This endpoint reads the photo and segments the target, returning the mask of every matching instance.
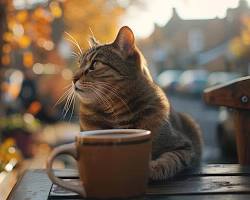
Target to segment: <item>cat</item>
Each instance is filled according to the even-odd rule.
[[[135,38],[132,31],[129,27],[125,26],[120,29],[113,43],[107,44],[100,44],[92,37],[90,41],[91,47],[80,58],[80,67],[75,73],[73,78],[74,90],[78,97],[80,104],[79,109],[80,127],[82,131],[88,130],[122,128],[134,128],[150,130],[152,133],[152,159],[150,163],[150,173],[149,175],[151,180],[163,180],[172,177],[184,169],[191,167],[200,162],[202,150],[202,135],[199,127],[193,119],[186,114],[175,112],[161,88],[154,82],[146,65],[145,59],[135,44]]]

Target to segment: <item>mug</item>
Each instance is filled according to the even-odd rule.
[[[47,161],[47,173],[52,182],[62,187],[75,192],[84,197],[101,199],[118,198],[126,198],[140,196],[145,193],[147,186],[149,171],[149,164],[151,157],[152,140],[150,131],[139,129],[112,129],[108,130],[98,130],[81,132],[76,138],[75,143],[68,144],[57,147],[51,153]],[[55,158],[60,154],[69,154],[76,160],[82,185],[77,186],[64,181],[54,175],[52,165]]]

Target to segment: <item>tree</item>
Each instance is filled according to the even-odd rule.
[[[248,66],[250,62],[250,56],[249,58],[250,52],[250,16],[249,16],[246,15],[241,18],[241,22],[242,28],[239,34],[232,39],[229,44],[229,48],[234,58],[236,63],[236,64],[241,68],[237,70],[241,70],[244,74],[248,75]]]
[[[88,39],[91,34],[91,30],[98,41],[106,43],[111,41],[114,37],[116,33],[120,18],[125,12],[125,7],[119,4],[119,1],[113,0],[94,0],[96,1],[90,0],[67,0],[64,4],[64,18],[66,27],[66,31],[68,31],[72,36],[76,38],[80,45],[84,49],[88,48]],[[129,4],[132,1],[128,1]]]
[[[1,0],[0,1],[0,47],[2,47],[4,43],[3,36],[3,35],[6,30],[6,15],[7,1]],[[0,48],[0,58],[2,58],[3,52],[2,53],[2,48]],[[0,70],[2,67],[2,59],[0,59]]]

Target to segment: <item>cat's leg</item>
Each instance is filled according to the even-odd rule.
[[[193,156],[194,158],[194,153],[192,150],[188,149],[189,150],[177,150],[169,152],[166,152],[160,155],[160,157],[155,160],[150,161],[150,179],[153,180],[163,180],[172,177],[177,174],[177,173],[190,166],[192,162]]]

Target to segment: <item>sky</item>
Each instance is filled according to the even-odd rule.
[[[154,22],[160,26],[164,26],[172,16],[172,8],[175,7],[180,17],[184,19],[205,19],[218,17],[221,18],[225,17],[227,8],[234,8],[238,6],[239,0],[144,0],[145,4],[143,7],[136,6],[136,5],[129,7],[126,14],[122,20],[121,25],[127,25],[131,27],[135,34],[139,38],[144,38],[150,35],[154,29]],[[247,0],[247,1],[250,6],[250,0]]]

